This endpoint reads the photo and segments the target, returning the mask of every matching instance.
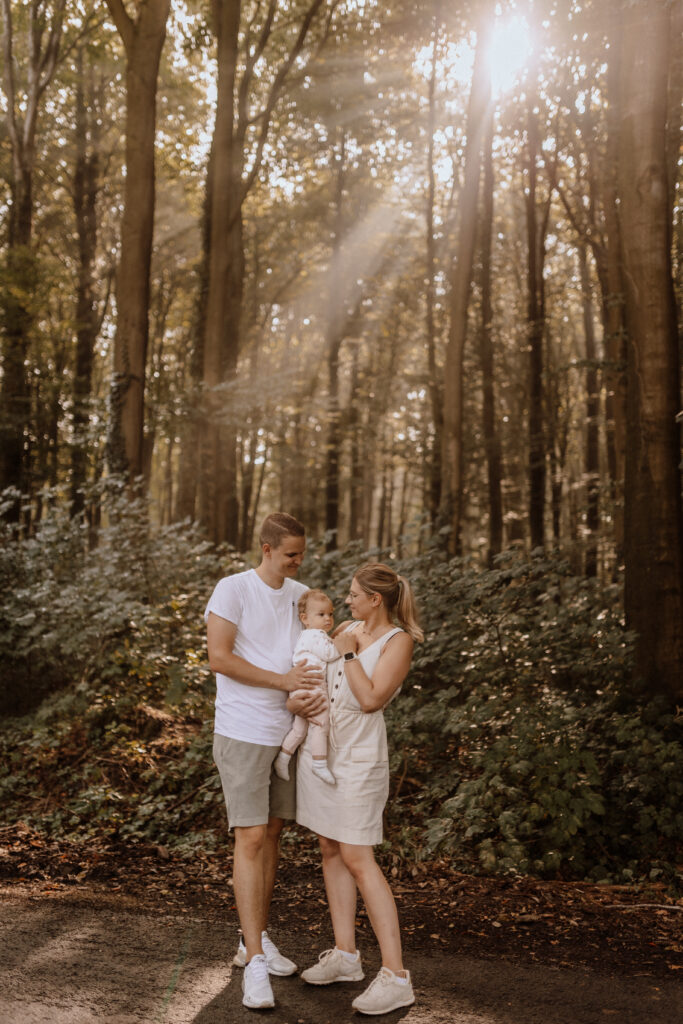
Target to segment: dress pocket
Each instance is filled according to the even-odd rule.
[[[349,751],[349,761],[356,763],[368,763],[375,764],[383,760],[378,755],[377,747],[359,745],[352,747]]]

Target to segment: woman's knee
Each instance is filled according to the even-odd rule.
[[[319,836],[318,839],[323,860],[330,860],[338,856],[340,852],[340,845],[337,841],[329,839],[325,837]]]
[[[374,858],[372,847],[363,847],[340,844],[340,854],[346,867],[353,876],[357,883],[362,883],[365,879],[375,878],[380,870]]]

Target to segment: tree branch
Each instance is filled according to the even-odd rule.
[[[15,108],[16,100],[12,70],[13,58],[13,36],[10,0],[2,0],[3,26],[3,54],[4,66],[3,79],[4,89],[7,100],[7,108],[6,119],[12,148],[15,153],[20,149],[21,143],[18,133]]]
[[[259,172],[261,166],[265,145],[270,128],[271,115],[283,89],[288,73],[302,49],[311,25],[324,0],[313,0],[305,16],[297,38],[290,52],[279,69],[274,80],[264,109],[261,116],[262,125],[253,164],[250,172],[242,187],[241,204],[248,194]]]
[[[107,6],[110,12],[112,18],[122,40],[126,51],[130,49],[133,43],[135,26],[133,21],[128,14],[124,6],[123,0],[105,0]]]

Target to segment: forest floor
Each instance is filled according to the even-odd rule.
[[[52,843],[23,826],[0,830],[0,1020],[4,1024],[190,1024],[239,1024],[262,1020],[280,1024],[341,1024],[363,1020],[349,1005],[364,983],[313,988],[296,978],[274,979],[275,1011],[248,1011],[241,1006],[240,970],[231,967],[237,932],[228,855],[199,855],[190,861],[177,861],[162,847],[143,850],[124,847],[88,848]],[[403,927],[406,961],[413,973],[417,1004],[382,1018],[412,1024],[592,1024],[613,1019],[621,1024],[669,1024],[678,1017],[683,1000],[683,906],[661,886],[629,887],[459,875],[441,861],[392,880]],[[274,897],[271,932],[285,952],[306,967],[333,944],[314,847],[286,845]],[[380,965],[367,919],[361,910],[358,920],[359,945],[364,955],[366,974],[371,977]]]

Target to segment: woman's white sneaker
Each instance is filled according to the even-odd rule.
[[[360,954],[357,949],[354,958],[335,947],[320,953],[318,963],[302,972],[301,977],[305,982],[315,985],[325,985],[337,982],[362,980],[364,976]]]
[[[388,1013],[394,1010],[411,1005],[415,1002],[415,998],[409,972],[405,971],[405,980],[401,978],[386,967],[382,967],[379,973],[364,992],[353,1001],[352,1006],[358,1012],[369,1015],[378,1015]]]
[[[249,1008],[258,1009],[274,1007],[274,998],[269,979],[268,966],[265,955],[257,954],[246,964],[242,981],[243,999],[243,1005]]]

